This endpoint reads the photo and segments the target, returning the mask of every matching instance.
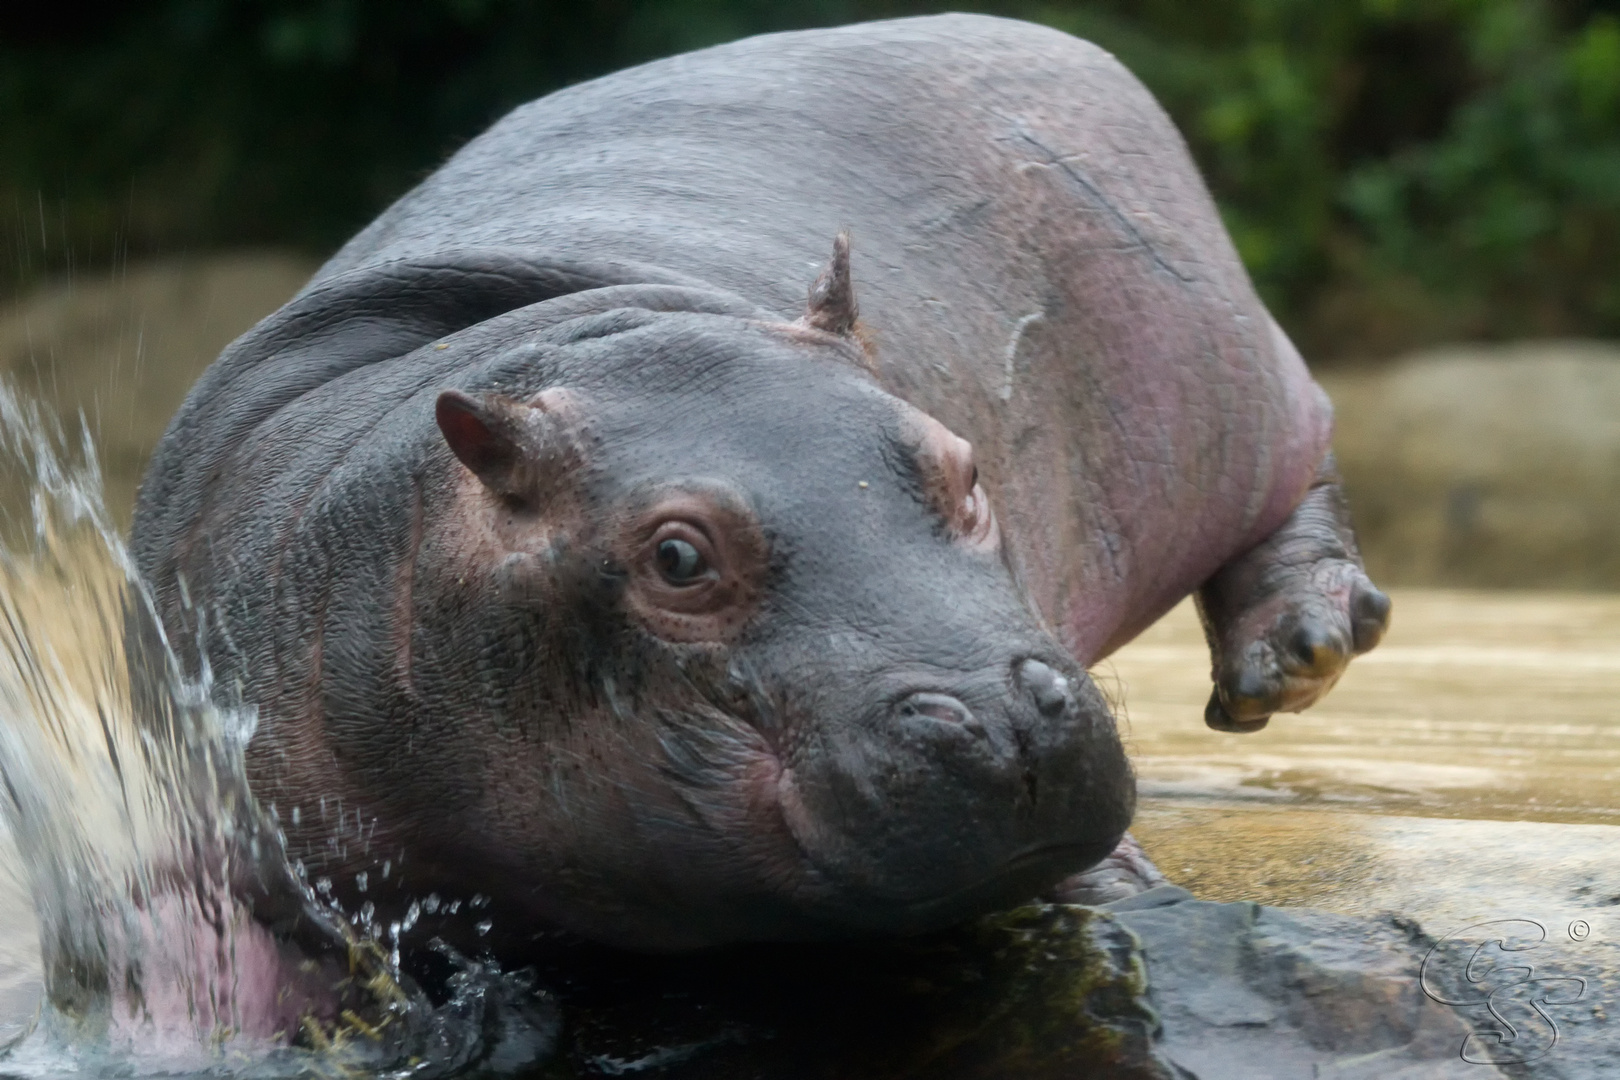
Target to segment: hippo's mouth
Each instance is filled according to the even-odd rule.
[[[1042,866],[1059,864],[1075,867],[1068,873],[1075,873],[1086,869],[1107,857],[1117,843],[1117,838],[1100,851],[1096,842],[1069,842],[1036,846],[1015,855],[1008,860],[1004,868],[1005,872],[1013,873]]]
[[[886,932],[925,932],[987,912],[1030,901],[1063,879],[1092,867],[1107,857],[1120,840],[1115,836],[1029,844],[968,878],[941,890],[924,888],[903,891],[881,888],[871,891],[872,882],[864,882],[865,888],[840,873],[836,856],[838,833],[812,817],[801,803],[791,770],[783,770],[777,777],[776,802],[783,824],[794,842],[800,859],[824,888],[831,886],[833,905],[844,913],[836,922],[844,923],[850,916],[865,929]]]
[[[1119,837],[1105,842],[1068,842],[1035,846],[1020,852],[1007,859],[998,870],[985,875],[973,883],[920,902],[917,906],[919,911],[970,905],[976,897],[1012,893],[1027,885],[1027,893],[1009,897],[1006,902],[1015,903],[1032,899],[1045,888],[1065,878],[1088,869],[1105,859],[1118,843]]]

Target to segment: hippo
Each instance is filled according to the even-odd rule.
[[[168,638],[219,699],[252,711],[247,773],[317,890],[405,935],[454,934],[498,955],[516,955],[551,933],[644,952],[924,933],[1039,896],[1085,898],[1095,866],[1151,877],[1127,836],[1136,789],[1111,706],[1086,671],[1194,593],[1214,658],[1209,725],[1238,733],[1314,703],[1386,627],[1390,602],[1365,576],[1330,452],[1331,405],[1252,288],[1181,137],[1145,88],[1104,50],[1053,29],[989,16],[945,15],[757,37],[624,70],[515,108],[339,249],[299,294],[232,344],[199,380],[158,445],[139,494],[130,545]]]

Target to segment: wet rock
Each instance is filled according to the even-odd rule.
[[[540,1075],[872,1080],[907,1077],[1028,1079],[1085,1077],[1094,1080],[1590,1080],[1619,1074],[1620,1042],[1609,1020],[1620,948],[1568,941],[1533,920],[1493,920],[1438,940],[1411,920],[1198,901],[1168,884],[1100,909],[1060,905],[1028,906],[944,935],[887,945],[742,949],[707,956],[652,959],[583,948],[541,969],[538,977],[561,1016],[560,1050]]]
[[[1620,344],[1593,342],[1531,342],[1497,346],[1459,346],[1418,354],[1377,369],[1323,373],[1318,377],[1336,404],[1335,446],[1369,569],[1377,581],[1400,585],[1620,588]]]
[[[1612,944],[1571,940],[1568,932],[1527,919],[1490,919],[1438,940],[1415,923],[1396,916],[1363,918],[1317,911],[1183,900],[1157,907],[1147,893],[1115,915],[1138,936],[1146,959],[1153,1003],[1162,1017],[1161,1047],[1166,1057],[1202,1080],[1292,1080],[1299,1077],[1344,1080],[1489,1080],[1502,1077],[1572,1080],[1614,1075],[1620,1061],[1620,1032],[1609,1022],[1620,953]]]
[[[1118,916],[1141,938],[1151,976],[1153,1000],[1163,1016],[1165,1054],[1203,1080],[1293,1080],[1300,1077],[1390,1077],[1408,1068],[1425,1077],[1451,1076],[1453,1067],[1464,1067],[1456,1052],[1468,1029],[1454,1014],[1421,993],[1411,934],[1391,924],[1312,911],[1286,912],[1245,903],[1221,904],[1191,901]],[[1492,1072],[1470,1068],[1467,1074],[1486,1080]]]
[[[1494,1064],[1503,1074],[1524,1080],[1596,1080],[1620,1075],[1620,1023],[1611,1016],[1620,1002],[1620,943],[1605,938],[1603,921],[1574,920],[1566,924],[1517,916],[1484,919],[1435,941],[1424,936],[1420,983],[1425,993],[1466,1019],[1471,1032],[1453,1051],[1464,1062]]]

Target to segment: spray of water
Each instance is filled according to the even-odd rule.
[[[491,1017],[524,992],[521,983],[464,962],[448,1004],[434,1010],[400,980],[389,950],[354,931],[342,912],[321,901],[286,859],[280,830],[252,798],[242,768],[242,750],[254,729],[252,710],[219,708],[210,695],[209,672],[188,680],[166,640],[136,570],[103,505],[97,460],[88,434],[72,445],[55,418],[0,384],[0,470],[11,471],[12,488],[31,492],[29,512],[0,526],[0,808],[12,834],[36,910],[47,997],[39,1023],[7,1051],[5,1068],[26,1073],[99,1072],[116,1060],[119,1073],[224,1072],[237,1077],[403,1069],[412,1075],[446,1075],[492,1054]],[[523,1040],[530,1061],[549,1039],[535,1028]]]

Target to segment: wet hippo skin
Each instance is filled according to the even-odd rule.
[[[1311,704],[1382,631],[1389,604],[1364,576],[1328,454],[1331,408],[1251,287],[1179,136],[1142,86],[1100,48],[1018,21],[955,15],[761,37],[644,66],[560,92],[512,112],[354,237],[292,302],[234,343],[198,383],[161,442],[141,491],[132,540],[172,641],[212,667],[215,693],[258,709],[248,767],[309,874],[388,920],[430,893],[444,900],[415,929],[510,951],[549,928],[643,949],[922,932],[1043,894],[1085,899],[1083,872],[1114,852],[1133,813],[1134,783],[1108,706],[1084,671],[1196,589],[1216,661],[1208,723],[1238,731]],[[1153,873],[1138,851],[1125,848],[1106,865],[1106,892]]]

